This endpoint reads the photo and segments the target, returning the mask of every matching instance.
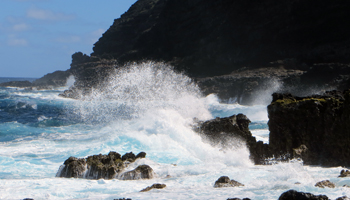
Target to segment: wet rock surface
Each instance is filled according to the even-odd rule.
[[[269,145],[270,149],[275,156],[290,155],[286,157],[292,158],[294,157],[303,159],[304,164],[328,166],[350,166],[350,150],[348,146],[350,142],[350,120],[348,116],[350,115],[350,90],[343,91],[333,91],[327,92],[322,95],[315,95],[304,97],[300,97],[289,94],[283,94],[277,93],[273,94],[273,98],[272,102],[268,107],[268,113],[269,119],[268,124],[270,132],[269,141]]]
[[[215,118],[215,119],[197,123],[195,130],[199,133],[205,138],[209,140],[213,145],[220,145],[225,148],[238,147],[242,145],[247,145],[250,152],[250,157],[252,161],[256,164],[264,164],[266,158],[273,156],[270,152],[268,145],[260,141],[257,142],[255,136],[254,138],[249,130],[249,123],[251,122],[246,115],[242,114],[237,114],[229,117],[223,118]]]
[[[341,174],[337,177],[350,177],[350,171],[348,170],[343,169],[340,173]]]
[[[315,185],[315,187],[325,188],[326,187],[331,188],[335,188],[335,184],[329,181],[330,180],[325,180],[323,181],[317,182]]]
[[[315,195],[310,193],[298,192],[294,190],[290,190],[288,191],[287,191],[282,194],[281,195],[278,200],[329,200],[329,198],[327,196],[323,195]]]
[[[232,180],[227,176],[222,176],[215,182],[214,187],[218,188],[223,187],[235,187],[244,186],[244,184],[242,184],[232,179]]]
[[[151,179],[153,178],[155,173],[151,167],[147,165],[141,165],[139,166],[133,170],[123,173],[119,178],[119,179],[126,180],[130,180],[147,179]]]
[[[86,158],[78,158],[72,157],[68,158],[60,168],[55,177],[77,178],[98,179],[109,179],[118,178],[124,180],[147,179],[153,178],[154,174],[153,169],[147,165],[140,165],[135,169],[131,171],[125,172],[125,168],[131,163],[140,158],[145,158],[146,154],[145,152],[141,152],[136,156],[131,152],[127,153],[122,156],[119,153],[111,151],[108,155],[102,155],[102,154],[90,156]]]
[[[140,192],[145,192],[149,191],[153,189],[162,189],[166,187],[166,185],[164,184],[156,183],[151,186],[149,186],[141,190]]]

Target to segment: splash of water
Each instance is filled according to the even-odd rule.
[[[128,119],[138,117],[151,110],[172,108],[187,118],[191,118],[196,117],[202,119],[208,119],[212,117],[209,112],[205,107],[204,103],[202,99],[199,87],[188,77],[183,74],[175,72],[172,67],[163,63],[149,62],[145,62],[140,64],[131,64],[125,67],[117,69],[109,74],[111,75],[105,78],[104,83],[92,89],[90,94],[83,96],[76,106],[76,112],[83,120],[91,122],[102,122],[113,121],[117,119]]]
[[[76,110],[76,114],[80,116],[84,122],[88,124],[93,123],[108,124],[104,129],[108,136],[108,143],[101,139],[104,150],[126,149],[134,151],[146,151],[154,161],[164,163],[174,163],[187,165],[197,163],[203,163],[230,165],[250,165],[249,154],[245,146],[223,152],[220,147],[214,147],[203,141],[201,137],[192,130],[193,117],[202,120],[207,120],[213,118],[208,108],[207,99],[202,96],[199,87],[188,77],[183,74],[175,72],[171,67],[163,63],[147,62],[139,64],[132,64],[124,68],[117,69],[108,76],[102,85],[92,89],[92,92],[75,103]]]

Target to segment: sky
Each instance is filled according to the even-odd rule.
[[[0,13],[0,77],[18,77],[39,78],[49,73],[59,70],[63,71],[70,68],[71,58],[72,54],[79,51],[89,55],[92,53],[93,45],[112,24],[114,19],[118,18],[129,9],[137,0],[30,0],[1,0]]]

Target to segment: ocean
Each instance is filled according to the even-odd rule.
[[[187,76],[175,72],[166,66],[154,67],[153,62],[132,66],[127,69],[117,71],[109,77],[103,87],[95,89],[91,94],[78,100],[64,98],[57,96],[69,87],[64,87],[53,90],[30,90],[0,87],[0,199],[22,199],[26,198],[41,199],[117,199],[121,198],[142,199],[224,199],[236,197],[260,200],[277,199],[284,192],[291,189],[303,192],[326,195],[331,199],[346,195],[350,196],[350,188],[341,187],[346,184],[350,186],[350,178],[337,178],[343,167],[324,168],[319,166],[306,166],[299,160],[292,160],[288,162],[273,162],[269,165],[254,165],[249,159],[249,152],[245,146],[234,146],[230,149],[224,149],[219,146],[212,146],[204,141],[192,128],[194,118],[206,120],[218,117],[225,117],[240,113],[246,114],[251,121],[250,130],[257,139],[268,143],[269,132],[267,124],[268,118],[265,104],[246,106],[235,104],[224,104],[214,95],[202,96],[198,87]],[[142,151],[147,153],[146,159],[138,159],[134,165],[145,164],[151,166],[156,174],[155,179],[127,181],[115,179],[109,180],[96,180],[69,178],[57,178],[56,173],[65,160],[71,156],[82,157],[98,154],[108,154],[109,150],[121,153],[133,152],[136,154]],[[215,181],[222,176],[227,176],[245,185],[233,188],[213,188]],[[317,181],[329,180],[336,184],[336,188],[314,188]],[[139,191],[155,183],[167,184],[165,189],[154,189],[148,192]],[[10,77],[5,81],[12,81]]]

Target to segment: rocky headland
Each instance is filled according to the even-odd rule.
[[[213,1],[207,0],[197,0],[189,2],[184,0],[138,0],[119,18],[114,20],[111,26],[94,45],[92,55],[87,55],[80,52],[73,54],[70,71],[76,78],[76,87],[62,95],[71,98],[77,98],[77,93],[83,94],[88,93],[90,88],[99,84],[109,73],[111,69],[122,67],[130,63],[151,60],[157,62],[164,62],[173,66],[176,71],[182,72],[195,79],[205,95],[216,92],[222,101],[235,101],[242,104],[252,104],[257,103],[254,97],[263,91],[276,92],[287,92],[300,96],[336,89],[343,90],[349,88],[350,78],[350,37],[350,30],[346,29],[350,17],[348,13],[350,2],[328,0],[320,2],[315,0],[307,1],[292,0],[280,1],[276,0],[260,2],[237,0],[230,1],[224,0]]]

